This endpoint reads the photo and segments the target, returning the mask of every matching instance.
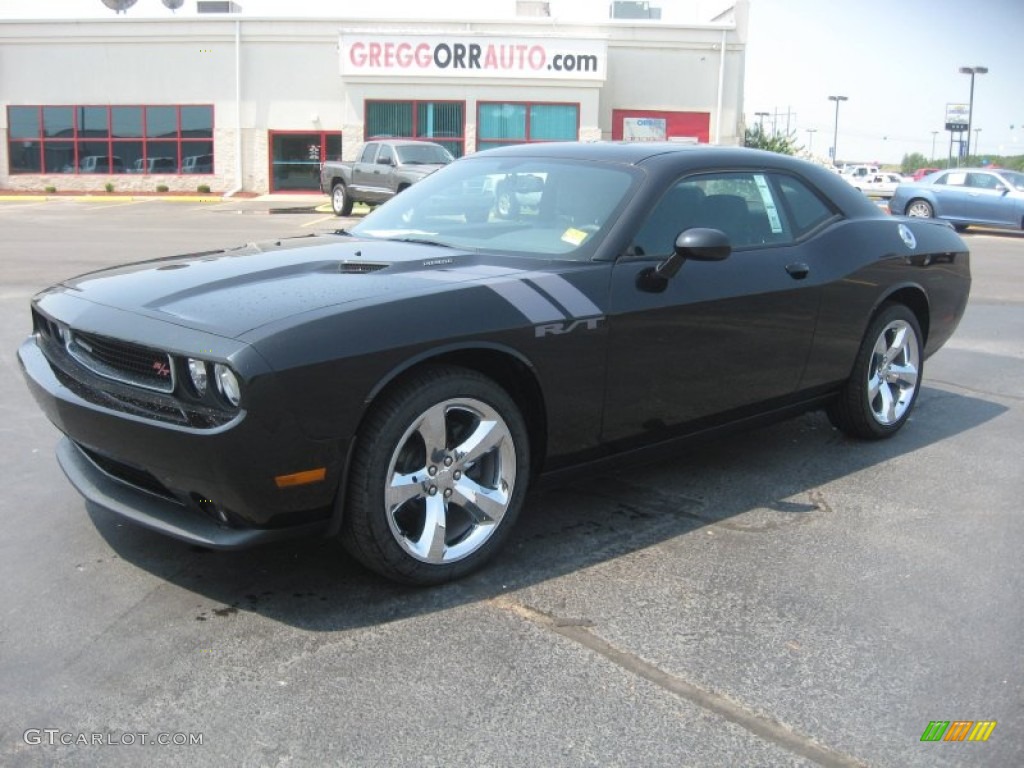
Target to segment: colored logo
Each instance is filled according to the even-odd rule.
[[[916,248],[917,245],[916,238],[911,230],[905,224],[899,224],[899,233],[901,238],[907,247],[912,250]]]
[[[932,742],[941,741],[987,741],[997,724],[997,721],[930,721],[919,740]]]

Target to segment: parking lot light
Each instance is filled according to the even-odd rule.
[[[833,165],[837,164],[838,155],[837,150],[838,124],[839,108],[840,102],[848,100],[848,97],[843,95],[829,95],[828,99],[836,102],[835,112],[834,135],[832,149],[832,159]]]

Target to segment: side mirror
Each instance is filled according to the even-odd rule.
[[[705,261],[720,261],[725,259],[731,254],[731,245],[727,236],[721,230],[705,228],[691,228],[680,233],[677,237],[673,254],[665,261],[655,267],[655,273],[660,277],[668,279],[673,278],[686,260]]]
[[[721,230],[706,228],[692,228],[682,232],[677,236],[673,254],[655,267],[641,271],[637,277],[637,284],[640,289],[648,292],[659,293],[665,290],[668,281],[676,275],[686,260],[703,261],[709,262],[725,260],[731,253],[731,245],[727,236]]]

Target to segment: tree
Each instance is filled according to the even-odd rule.
[[[904,174],[909,174],[921,168],[936,167],[922,153],[914,152],[915,153],[905,154],[901,163],[901,172]]]
[[[744,142],[745,146],[793,156],[802,149],[796,142],[794,134],[777,134],[769,135],[764,133],[759,127],[748,128],[745,132]]]

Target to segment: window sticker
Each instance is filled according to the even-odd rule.
[[[780,234],[783,230],[782,224],[774,201],[769,186],[763,174],[755,174],[754,179],[762,199],[770,224],[772,234]]]
[[[952,185],[961,186],[965,184],[967,175],[966,172],[955,172],[947,175],[946,180],[946,185]]]
[[[561,240],[575,246],[581,245],[587,237],[588,233],[578,229],[570,227],[561,235]]]

